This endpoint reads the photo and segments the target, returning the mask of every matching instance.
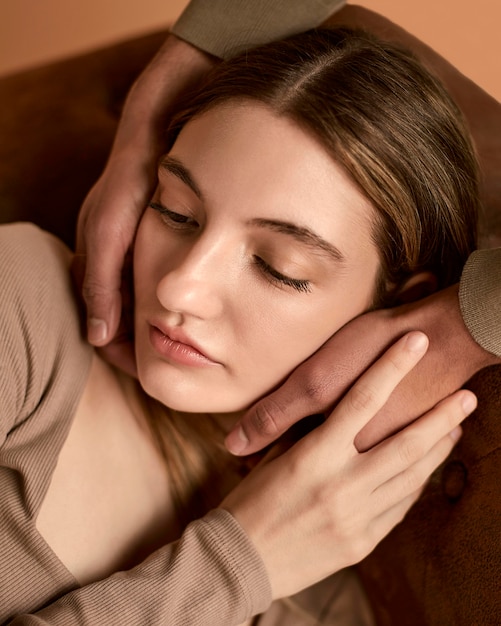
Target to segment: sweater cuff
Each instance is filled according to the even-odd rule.
[[[227,511],[223,509],[213,509],[201,520],[204,524],[208,535],[218,549],[224,551],[225,560],[234,578],[237,582],[247,607],[247,615],[252,616],[263,612],[270,607],[272,599],[271,587],[266,569],[261,558],[250,539],[235,518]]]
[[[465,266],[460,280],[459,299],[463,319],[471,335],[481,347],[501,358],[501,248],[476,251],[470,255]]]
[[[298,33],[318,26],[334,12],[338,10],[345,4],[345,0],[287,0],[272,2],[268,0],[192,0],[172,28],[172,32],[178,37],[206,52],[220,58],[229,58],[244,50]]]

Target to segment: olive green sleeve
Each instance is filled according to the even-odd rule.
[[[326,18],[344,5],[346,0],[192,0],[174,25],[172,31],[176,36],[213,55],[222,58],[228,58],[243,50],[319,26]]]
[[[459,297],[462,314],[466,325],[474,339],[486,350],[501,357],[501,248],[475,251],[469,258],[464,268],[460,283]]]

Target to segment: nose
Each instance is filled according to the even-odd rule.
[[[213,319],[221,315],[224,307],[224,296],[227,279],[225,268],[227,261],[224,251],[214,244],[205,245],[202,240],[196,243],[176,261],[162,277],[157,285],[157,297],[162,306],[169,311],[185,316],[192,316],[205,319]]]

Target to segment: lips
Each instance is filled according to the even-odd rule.
[[[200,367],[220,364],[199,347],[194,341],[189,338],[183,330],[178,327],[172,328],[167,328],[154,323],[149,326],[150,341],[156,352],[169,361],[175,362],[183,365],[196,366]]]

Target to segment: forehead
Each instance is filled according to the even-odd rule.
[[[340,165],[331,156],[318,139],[287,117],[279,115],[263,104],[246,101],[239,101],[216,106],[188,123],[181,132],[170,153],[189,170],[207,207],[228,210],[233,217],[241,215],[247,218],[259,217],[288,220],[318,229],[325,238],[348,239],[357,235],[353,243],[359,245],[362,239],[366,244],[370,241],[376,214],[371,204]]]

